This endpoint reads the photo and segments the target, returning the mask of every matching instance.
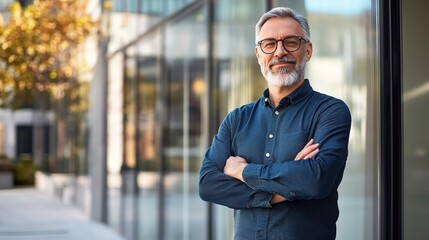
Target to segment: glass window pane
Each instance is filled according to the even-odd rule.
[[[219,90],[216,89],[212,90],[216,99],[214,99],[215,107],[219,109],[219,116],[218,121],[221,121],[229,111],[236,107],[243,105],[260,97],[265,86],[265,82],[260,72],[255,53],[255,49],[254,25],[263,13],[265,7],[265,1],[255,1],[251,4],[244,0],[231,1],[225,0],[221,0],[215,2],[214,43],[214,79]]]
[[[137,148],[136,144],[137,134],[137,62],[136,46],[133,46],[126,49],[125,54],[124,83],[123,87],[124,105],[124,160],[121,166],[121,180],[122,184],[121,189],[121,234],[128,239],[134,239],[137,225],[137,200],[135,196],[136,176],[137,159],[136,158]]]
[[[136,166],[136,146],[135,142],[136,138],[136,119],[137,103],[136,99],[137,95],[137,77],[136,75],[137,71],[136,58],[134,53],[133,48],[129,48],[126,55],[125,62],[125,77],[123,89],[124,89],[124,129],[124,155],[124,161],[122,169],[134,169]]]
[[[411,0],[409,1],[402,1],[402,27],[403,85],[403,112],[404,174],[404,239],[420,240],[427,239],[429,235],[429,228],[426,226],[429,221],[429,188],[426,186],[429,181],[429,141],[426,139],[429,134],[429,129],[427,123],[429,116],[429,111],[426,109],[429,104],[429,78],[427,72],[427,57],[429,54],[429,49],[427,45],[429,41],[429,34],[427,30],[421,30],[424,28],[416,27],[429,20],[427,13],[429,6],[429,1],[424,1]]]
[[[261,96],[263,89],[267,86],[261,74],[260,70],[255,54],[255,49],[254,25],[262,14],[265,8],[265,0],[253,1],[251,5],[247,0],[220,0],[215,2],[214,6],[215,8],[213,42],[213,80],[214,82],[210,90],[213,97],[211,109],[211,126],[215,126],[211,134],[215,133],[220,123],[229,111],[237,107],[255,100]],[[233,239],[233,229],[232,210],[215,204],[213,206],[215,223],[213,227],[216,239],[220,240],[229,239]]]
[[[316,91],[320,91],[344,100],[349,107],[352,114],[352,123],[347,164],[342,182],[339,188],[339,201],[340,214],[337,224],[337,239],[359,240],[374,239],[378,232],[377,197],[377,166],[379,159],[377,152],[378,141],[377,128],[378,119],[377,92],[379,80],[377,69],[377,40],[374,34],[376,21],[374,10],[370,9],[371,1],[367,0],[354,1],[353,8],[346,4],[338,4],[338,1],[305,1],[305,7],[311,30],[311,40],[313,44],[313,55],[308,65],[307,76]]]
[[[141,39],[138,43],[138,124],[137,155],[138,161],[139,217],[139,238],[158,239],[159,208],[160,208],[159,202],[160,190],[159,184],[160,176],[159,168],[161,160],[159,152],[160,146],[159,134],[161,125],[157,123],[158,114],[157,113],[158,98],[157,91],[160,87],[160,60],[161,42],[160,38],[161,34],[158,31]]]
[[[358,240],[377,239],[378,230],[377,179],[377,174],[379,136],[373,133],[379,132],[377,126],[379,109],[377,87],[380,80],[378,75],[377,34],[375,9],[371,8],[372,0],[346,1],[331,0],[327,1],[308,0],[304,1],[294,0],[275,0],[273,6],[287,6],[291,7],[308,18],[311,31],[311,40],[313,44],[313,55],[306,70],[306,75],[315,90],[331,95],[344,100],[351,110],[353,120],[349,148],[349,154],[347,164],[342,182],[339,188],[339,200],[340,214],[337,224],[337,239],[343,239]]]
[[[174,21],[166,27],[165,41],[167,86],[166,101],[167,106],[166,113],[166,125],[163,151],[166,172],[164,181],[165,193],[165,239],[205,239],[206,235],[207,205],[200,200],[198,193],[198,173],[200,161],[206,146],[205,141],[206,137],[204,127],[204,94],[206,83],[205,69],[207,56],[207,34],[206,9],[203,8],[189,14],[185,18]]]

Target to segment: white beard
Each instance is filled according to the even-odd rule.
[[[293,85],[297,82],[298,82],[301,77],[304,76],[305,71],[306,61],[305,60],[301,62],[301,64],[297,67],[299,68],[295,68],[289,73],[287,73],[287,67],[281,67],[278,69],[278,73],[276,74],[271,71],[270,66],[266,67],[261,65],[260,67],[263,75],[268,83],[279,87],[284,86],[289,87]],[[273,62],[277,61],[279,60],[272,60],[269,65]]]

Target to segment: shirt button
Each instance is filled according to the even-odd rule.
[[[290,192],[291,197],[292,196],[296,196],[296,193],[294,192]]]
[[[269,134],[269,138],[271,139],[275,136],[273,134]]]
[[[274,115],[279,115],[279,111],[276,110],[274,113],[276,114]]]
[[[266,153],[265,155],[266,157],[270,157],[270,153]]]

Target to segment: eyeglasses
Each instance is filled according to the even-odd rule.
[[[277,42],[281,41],[284,48],[285,49],[289,52],[294,52],[298,50],[299,49],[301,45],[301,41],[308,43],[309,41],[299,36],[290,36],[283,39],[277,40],[273,38],[264,39],[257,42],[257,45],[259,45],[262,52],[266,54],[271,54],[275,52],[277,48]]]

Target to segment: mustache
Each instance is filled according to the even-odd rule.
[[[270,61],[269,63],[269,67],[270,67],[275,64],[283,62],[288,63],[295,63],[296,61],[296,59],[294,58],[285,56],[285,57],[280,58],[276,58]]]

